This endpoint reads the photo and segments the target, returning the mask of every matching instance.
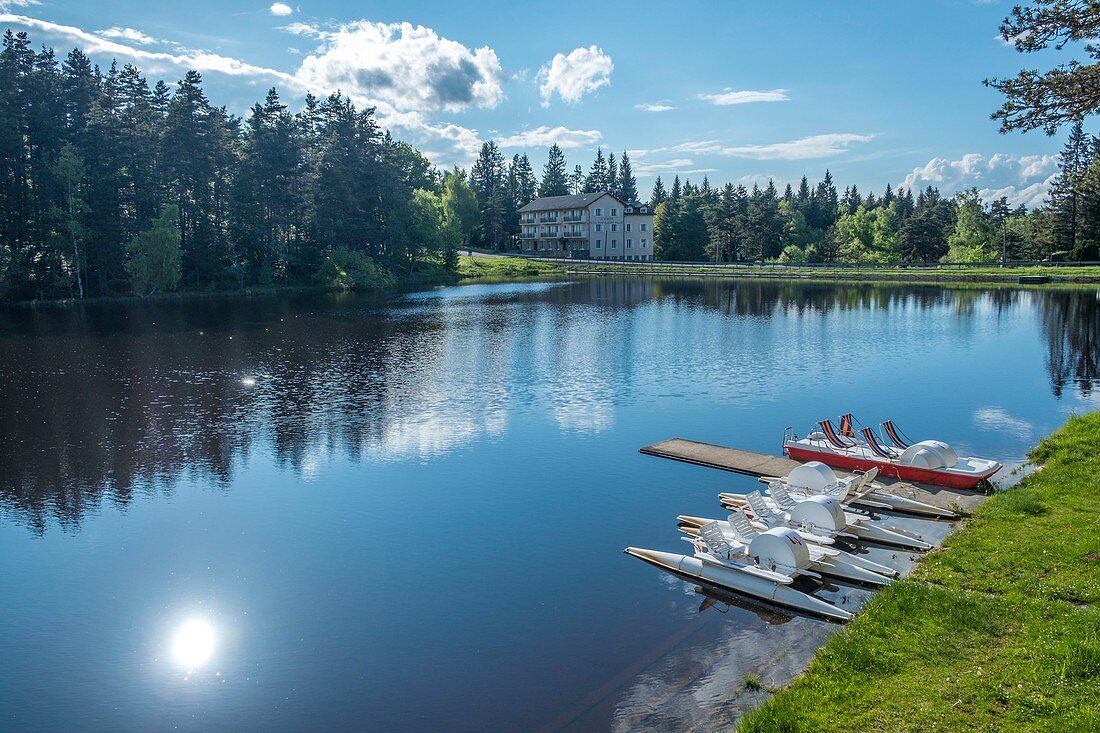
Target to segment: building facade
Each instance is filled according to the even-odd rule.
[[[606,192],[538,198],[520,209],[520,249],[525,254],[536,256],[603,260],[648,261],[653,260],[653,210],[647,203],[622,201]]]

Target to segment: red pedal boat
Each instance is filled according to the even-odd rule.
[[[992,460],[972,457],[959,457],[949,445],[940,441],[930,440],[909,442],[891,421],[883,422],[882,428],[892,446],[883,445],[870,427],[861,429],[858,438],[851,413],[841,417],[839,432],[829,420],[824,420],[807,436],[800,438],[788,427],[784,433],[783,452],[792,459],[802,462],[819,461],[835,468],[866,471],[876,467],[881,475],[915,482],[932,484],[958,489],[970,489],[987,480],[1003,467],[1001,463]]]

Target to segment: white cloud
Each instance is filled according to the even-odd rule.
[[[636,163],[633,168],[636,176],[643,177],[672,174],[681,175],[701,174],[716,172],[716,168],[709,168],[697,167],[693,159],[687,158],[679,158],[661,162],[652,163],[642,162]]]
[[[847,152],[852,142],[868,142],[874,137],[870,135],[856,134],[848,134],[826,134],[810,136],[787,142],[759,145],[736,146],[723,148],[721,154],[730,156],[763,159],[798,160],[829,157]]]
[[[314,25],[301,22],[293,22],[281,28],[284,31],[296,35],[318,38],[324,35],[324,31]]]
[[[562,148],[579,148],[593,146],[603,137],[599,130],[574,130],[559,126],[552,128],[548,126],[541,126],[502,138],[497,142],[501,148],[514,148],[547,147],[556,143]]]
[[[281,2],[275,2],[270,6],[269,11],[272,16],[281,16],[279,17],[292,15],[294,11],[289,5]]]
[[[1032,155],[1018,156],[998,153],[988,157],[979,153],[968,153],[955,160],[939,157],[932,158],[925,165],[914,168],[905,178],[901,185],[908,188],[920,189],[932,184],[947,194],[957,191],[976,187],[986,201],[1006,197],[1012,206],[1023,204],[1032,208],[1043,205],[1050,187],[1058,172],[1057,159],[1055,155]]]
[[[75,27],[15,14],[0,13],[0,24],[8,23],[24,26],[79,43],[84,51],[91,54],[100,53],[114,57],[123,57],[149,63],[155,66],[169,65],[197,70],[201,72],[216,72],[234,76],[256,76],[273,78],[296,85],[297,79],[293,75],[271,68],[253,65],[237,59],[203,51],[185,50],[178,53],[155,52],[126,45],[99,34],[86,31]]]
[[[694,141],[687,141],[668,147],[645,151],[647,154],[667,152],[701,155],[705,154],[757,159],[798,160],[831,157],[848,151],[851,143],[868,142],[875,136],[867,134],[835,133],[810,136],[791,141],[777,143],[750,145],[730,146],[714,140]]]
[[[699,99],[718,105],[723,106],[762,102],[774,102],[789,101],[786,89],[778,89],[767,91],[742,90],[738,91],[727,88],[723,92],[697,95]]]
[[[96,31],[96,34],[102,37],[144,45],[159,43],[159,39],[151,36],[139,30],[127,27],[120,27],[116,26],[111,28]]]
[[[503,98],[502,82],[503,72],[495,51],[487,46],[472,50],[457,42],[442,38],[432,29],[407,23],[385,24],[361,20],[342,25],[337,30],[321,33],[321,47],[304,59],[297,75],[305,84],[326,89],[342,89],[348,92],[386,101],[403,110],[426,111],[460,111],[475,107],[494,108]]]
[[[10,8],[25,8],[41,4],[38,0],[0,0],[0,11],[8,10]]]
[[[979,428],[1007,433],[1012,433],[1022,438],[1028,438],[1034,427],[1031,423],[1023,419],[1014,417],[1002,408],[994,405],[977,409],[973,415],[973,419]]]
[[[593,92],[604,86],[610,86],[610,78],[614,67],[611,57],[595,44],[587,48],[576,48],[567,55],[557,53],[549,63],[540,68],[538,77],[541,81],[540,90],[543,106],[548,107],[555,92],[564,102],[577,103],[584,94]]]
[[[676,109],[675,107],[663,102],[656,103],[643,103],[633,105],[637,109],[648,112],[664,112]]]

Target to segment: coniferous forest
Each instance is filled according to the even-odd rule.
[[[337,287],[375,287],[408,276],[421,262],[451,264],[463,235],[447,193],[455,191],[417,151],[377,128],[372,109],[359,109],[340,93],[323,99],[307,96],[300,112],[292,114],[274,89],[241,120],[211,102],[203,92],[201,75],[191,70],[173,88],[161,81],[151,85],[134,66],[98,68],[78,49],[59,62],[52,50],[34,51],[26,34],[6,32],[0,54],[0,300],[80,297],[185,290],[236,289],[254,285],[321,284]]]
[[[241,119],[208,100],[199,73],[190,71],[174,85],[148,81],[134,65],[98,67],[78,48],[59,61],[51,49],[33,50],[27,34],[7,31],[0,52],[0,302],[305,284],[354,289],[381,287],[455,267],[459,247],[476,245],[504,252],[515,248],[520,208],[535,197],[607,190],[624,200],[642,199],[628,154],[597,154],[589,169],[568,166],[563,150],[554,144],[538,176],[526,154],[506,159],[494,141],[485,142],[471,170],[439,171],[412,146],[394,139],[376,124],[373,109],[359,109],[339,92],[322,99],[308,94],[297,113],[273,89]],[[1086,133],[1079,119],[1073,121],[1047,205],[1032,212],[1003,200],[983,201],[976,189],[945,197],[934,187],[862,193],[853,184],[840,190],[828,171],[813,185],[804,176],[797,187],[719,185],[657,178],[648,199],[655,208],[656,258],[683,261],[867,262],[975,262],[999,260],[1100,260],[1100,139]]]

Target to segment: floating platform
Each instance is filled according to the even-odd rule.
[[[1025,275],[1019,277],[1019,284],[1046,284],[1051,282],[1050,276],[1046,275]]]
[[[679,438],[673,438],[638,449],[644,454],[698,465],[753,477],[771,476],[778,477],[785,476],[800,463],[787,458]],[[953,504],[967,511],[973,510],[986,499],[986,495],[972,491],[906,482],[896,482],[880,477],[879,482],[897,495],[946,508]],[[833,469],[840,478],[849,474]]]

